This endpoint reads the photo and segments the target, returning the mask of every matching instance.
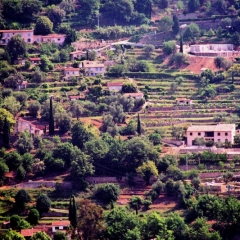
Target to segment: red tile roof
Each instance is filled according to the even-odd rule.
[[[52,222],[52,226],[70,226],[70,221],[66,220],[64,221],[60,221]]]
[[[83,95],[79,95],[77,96],[69,96],[70,99],[78,99],[85,98],[85,96]]]
[[[187,98],[177,98],[178,102],[180,99],[180,101],[187,100],[191,100]]]

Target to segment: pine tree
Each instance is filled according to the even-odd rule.
[[[9,149],[11,148],[10,143],[10,126],[9,122],[5,116],[5,118],[3,128],[3,133],[2,137],[3,145],[4,148]]]
[[[174,34],[178,34],[180,28],[179,27],[179,22],[177,17],[174,13],[173,18],[173,25],[172,29]]]
[[[54,122],[53,109],[52,98],[50,98],[50,102],[49,117],[49,135],[52,135],[50,136],[54,135]]]
[[[75,229],[77,226],[77,209],[76,205],[75,198],[76,197],[72,196],[72,203],[73,201],[72,208],[72,225]]]
[[[139,113],[138,116],[137,127],[137,131],[138,135],[141,135],[142,131],[141,127],[141,123]]]

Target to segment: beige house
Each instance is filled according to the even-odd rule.
[[[86,57],[86,52],[84,51],[74,51],[76,52],[71,52],[70,55],[71,61],[74,61],[76,59],[81,59],[82,57]]]
[[[144,94],[141,92],[137,92],[139,93],[125,93],[124,96],[127,97],[132,97],[137,99],[144,98]]]
[[[122,90],[123,82],[107,82],[107,86],[109,91],[121,91]]]
[[[41,41],[43,42],[47,42],[56,43],[60,45],[62,45],[64,43],[66,36],[65,34],[49,34],[45,36],[41,36]]]
[[[105,71],[105,67],[103,63],[99,63],[96,61],[92,61],[84,60],[86,61],[82,61],[81,65],[80,63],[80,68],[83,68],[85,72],[85,75],[88,76],[95,76],[100,75],[104,76]]]
[[[214,192],[222,193],[227,191],[226,185],[223,184],[223,183],[207,182],[205,184],[205,190],[210,192],[211,193],[216,193]]]
[[[187,140],[187,146],[191,146],[194,145],[194,139],[204,137],[205,141],[209,141],[211,140],[215,142],[219,142],[224,143],[227,141],[231,143],[234,143],[235,129],[235,124],[220,124],[216,125],[197,125],[188,127],[187,132],[186,130]]]
[[[187,98],[177,98],[176,100],[176,104],[179,105],[192,105],[192,100]]]
[[[65,68],[64,71],[64,73],[66,80],[70,80],[68,79],[73,76],[73,77],[77,77],[80,76],[80,72],[79,68]]]
[[[33,29],[29,29],[31,30],[0,30],[1,37],[0,38],[0,45],[6,45],[13,36],[19,35],[23,38],[26,43],[32,44],[34,41],[34,36]]]

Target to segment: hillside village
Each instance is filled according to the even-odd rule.
[[[100,239],[115,240],[214,240],[235,240],[240,239],[240,58],[240,4],[238,0],[60,0],[1,0],[0,8],[0,240],[65,240],[69,239],[90,240]]]

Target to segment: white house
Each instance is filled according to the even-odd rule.
[[[86,61],[82,61],[80,65],[80,68],[83,68],[85,71],[85,75],[88,76],[95,76],[100,75],[104,76],[105,71],[105,67],[103,63],[99,63],[96,61],[92,61],[84,60]]]
[[[80,75],[80,69],[78,68],[65,68],[64,70],[64,74],[67,81],[70,77],[74,76],[73,77],[81,76]]]
[[[191,146],[194,145],[194,141],[196,138],[200,138],[202,137],[206,140],[204,141],[209,141],[211,140],[215,142],[219,142],[223,143],[227,142],[234,143],[235,129],[235,124],[219,124],[215,125],[197,125],[188,127],[188,128],[186,132],[187,138],[187,146]]]
[[[121,91],[122,90],[123,82],[107,82],[107,86],[109,91]]]
[[[42,42],[47,42],[56,43],[60,45],[62,45],[64,43],[66,36],[65,34],[49,34],[45,36],[41,36]]]
[[[23,82],[18,82],[18,88],[19,90],[24,89],[26,89],[28,85],[28,81],[21,81]]]
[[[211,57],[216,56],[232,56],[233,52],[233,45],[231,44],[204,44],[200,45],[191,45],[190,48],[190,52],[198,56],[207,56]]]
[[[58,221],[52,222],[52,231],[53,233],[58,231],[61,230],[68,230],[70,226],[70,221],[66,220],[62,221]]]

